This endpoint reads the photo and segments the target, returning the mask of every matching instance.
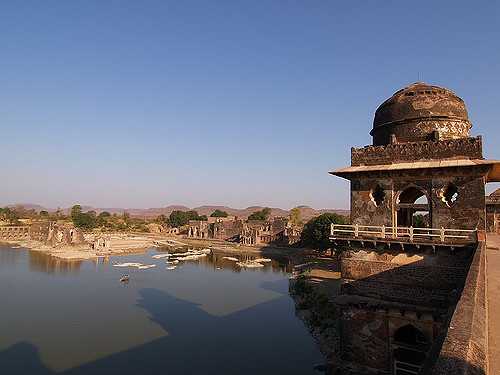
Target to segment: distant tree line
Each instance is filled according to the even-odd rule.
[[[20,217],[18,214],[15,210],[8,207],[4,207],[6,208],[0,208],[0,220],[3,221],[7,222],[10,224],[17,224],[18,221]]]
[[[165,224],[174,227],[181,227],[187,224],[191,220],[207,221],[208,219],[206,215],[199,215],[197,211],[191,210],[187,211],[177,210],[173,210],[168,217],[161,215],[157,218],[157,222],[161,224]]]
[[[227,217],[229,216],[227,212],[217,209],[209,216],[214,217]]]
[[[84,230],[91,230],[97,228],[114,231],[123,231],[127,230],[144,232],[148,232],[149,230],[147,226],[148,222],[146,219],[138,218],[132,218],[126,211],[121,214],[112,214],[106,211],[101,212],[98,214],[94,211],[83,212],[80,205],[74,205],[71,210],[70,215],[71,220],[75,226]]]

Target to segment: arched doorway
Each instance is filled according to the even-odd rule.
[[[423,333],[412,325],[408,324],[398,329],[395,333],[393,339],[393,366],[395,375],[418,375],[425,361],[427,352],[430,346],[429,341]]]
[[[397,199],[397,226],[400,227],[411,227],[410,226],[422,228],[431,227],[431,214],[429,201],[425,191],[415,186],[411,186],[400,192],[400,193]]]

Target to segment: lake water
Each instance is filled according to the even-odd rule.
[[[274,261],[259,269],[240,269],[231,261],[221,259],[223,255],[214,254],[200,260],[182,263],[176,270],[166,270],[165,259],[153,259],[156,249],[141,254],[89,261],[67,263],[37,252],[0,246],[0,374],[135,374],[315,374],[313,366],[324,361],[317,346],[302,322],[295,315],[294,303],[288,293],[288,273],[284,265]],[[158,265],[154,268],[143,270],[113,267],[113,263],[136,262]],[[131,275],[128,284],[119,283],[119,277],[125,273]]]

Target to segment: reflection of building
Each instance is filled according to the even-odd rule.
[[[351,225],[332,225],[332,240],[336,246],[345,248],[341,256],[342,289],[338,302],[341,307],[341,367],[346,373],[349,367],[355,374],[374,373],[413,375],[418,373],[446,330],[449,316],[460,295],[478,240],[483,240],[486,226],[484,188],[485,182],[500,181],[500,162],[483,160],[481,137],[469,137],[471,125],[464,102],[450,90],[417,82],[397,92],[377,109],[372,130],[373,146],[351,149],[351,166],[330,173],[350,180],[351,186]]]
[[[486,198],[487,231],[495,233],[500,234],[500,189],[498,189],[488,196]]]

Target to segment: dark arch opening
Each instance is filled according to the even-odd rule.
[[[379,185],[377,184],[374,189],[371,190],[370,195],[371,200],[372,200],[377,207],[382,205],[385,200],[385,192],[383,188]]]
[[[429,347],[429,343],[425,335],[411,324],[402,327],[397,330],[394,335],[394,347],[393,353],[394,375],[418,375],[426,358],[426,353]]]
[[[416,186],[411,186],[400,192],[397,202],[397,226],[404,227],[410,227],[410,226],[422,228],[430,227],[431,225],[430,205],[425,192]]]
[[[411,346],[422,345],[427,345],[428,341],[424,334],[419,330],[412,325],[408,324],[400,328],[396,331],[394,335],[394,339],[396,342],[406,344]]]

